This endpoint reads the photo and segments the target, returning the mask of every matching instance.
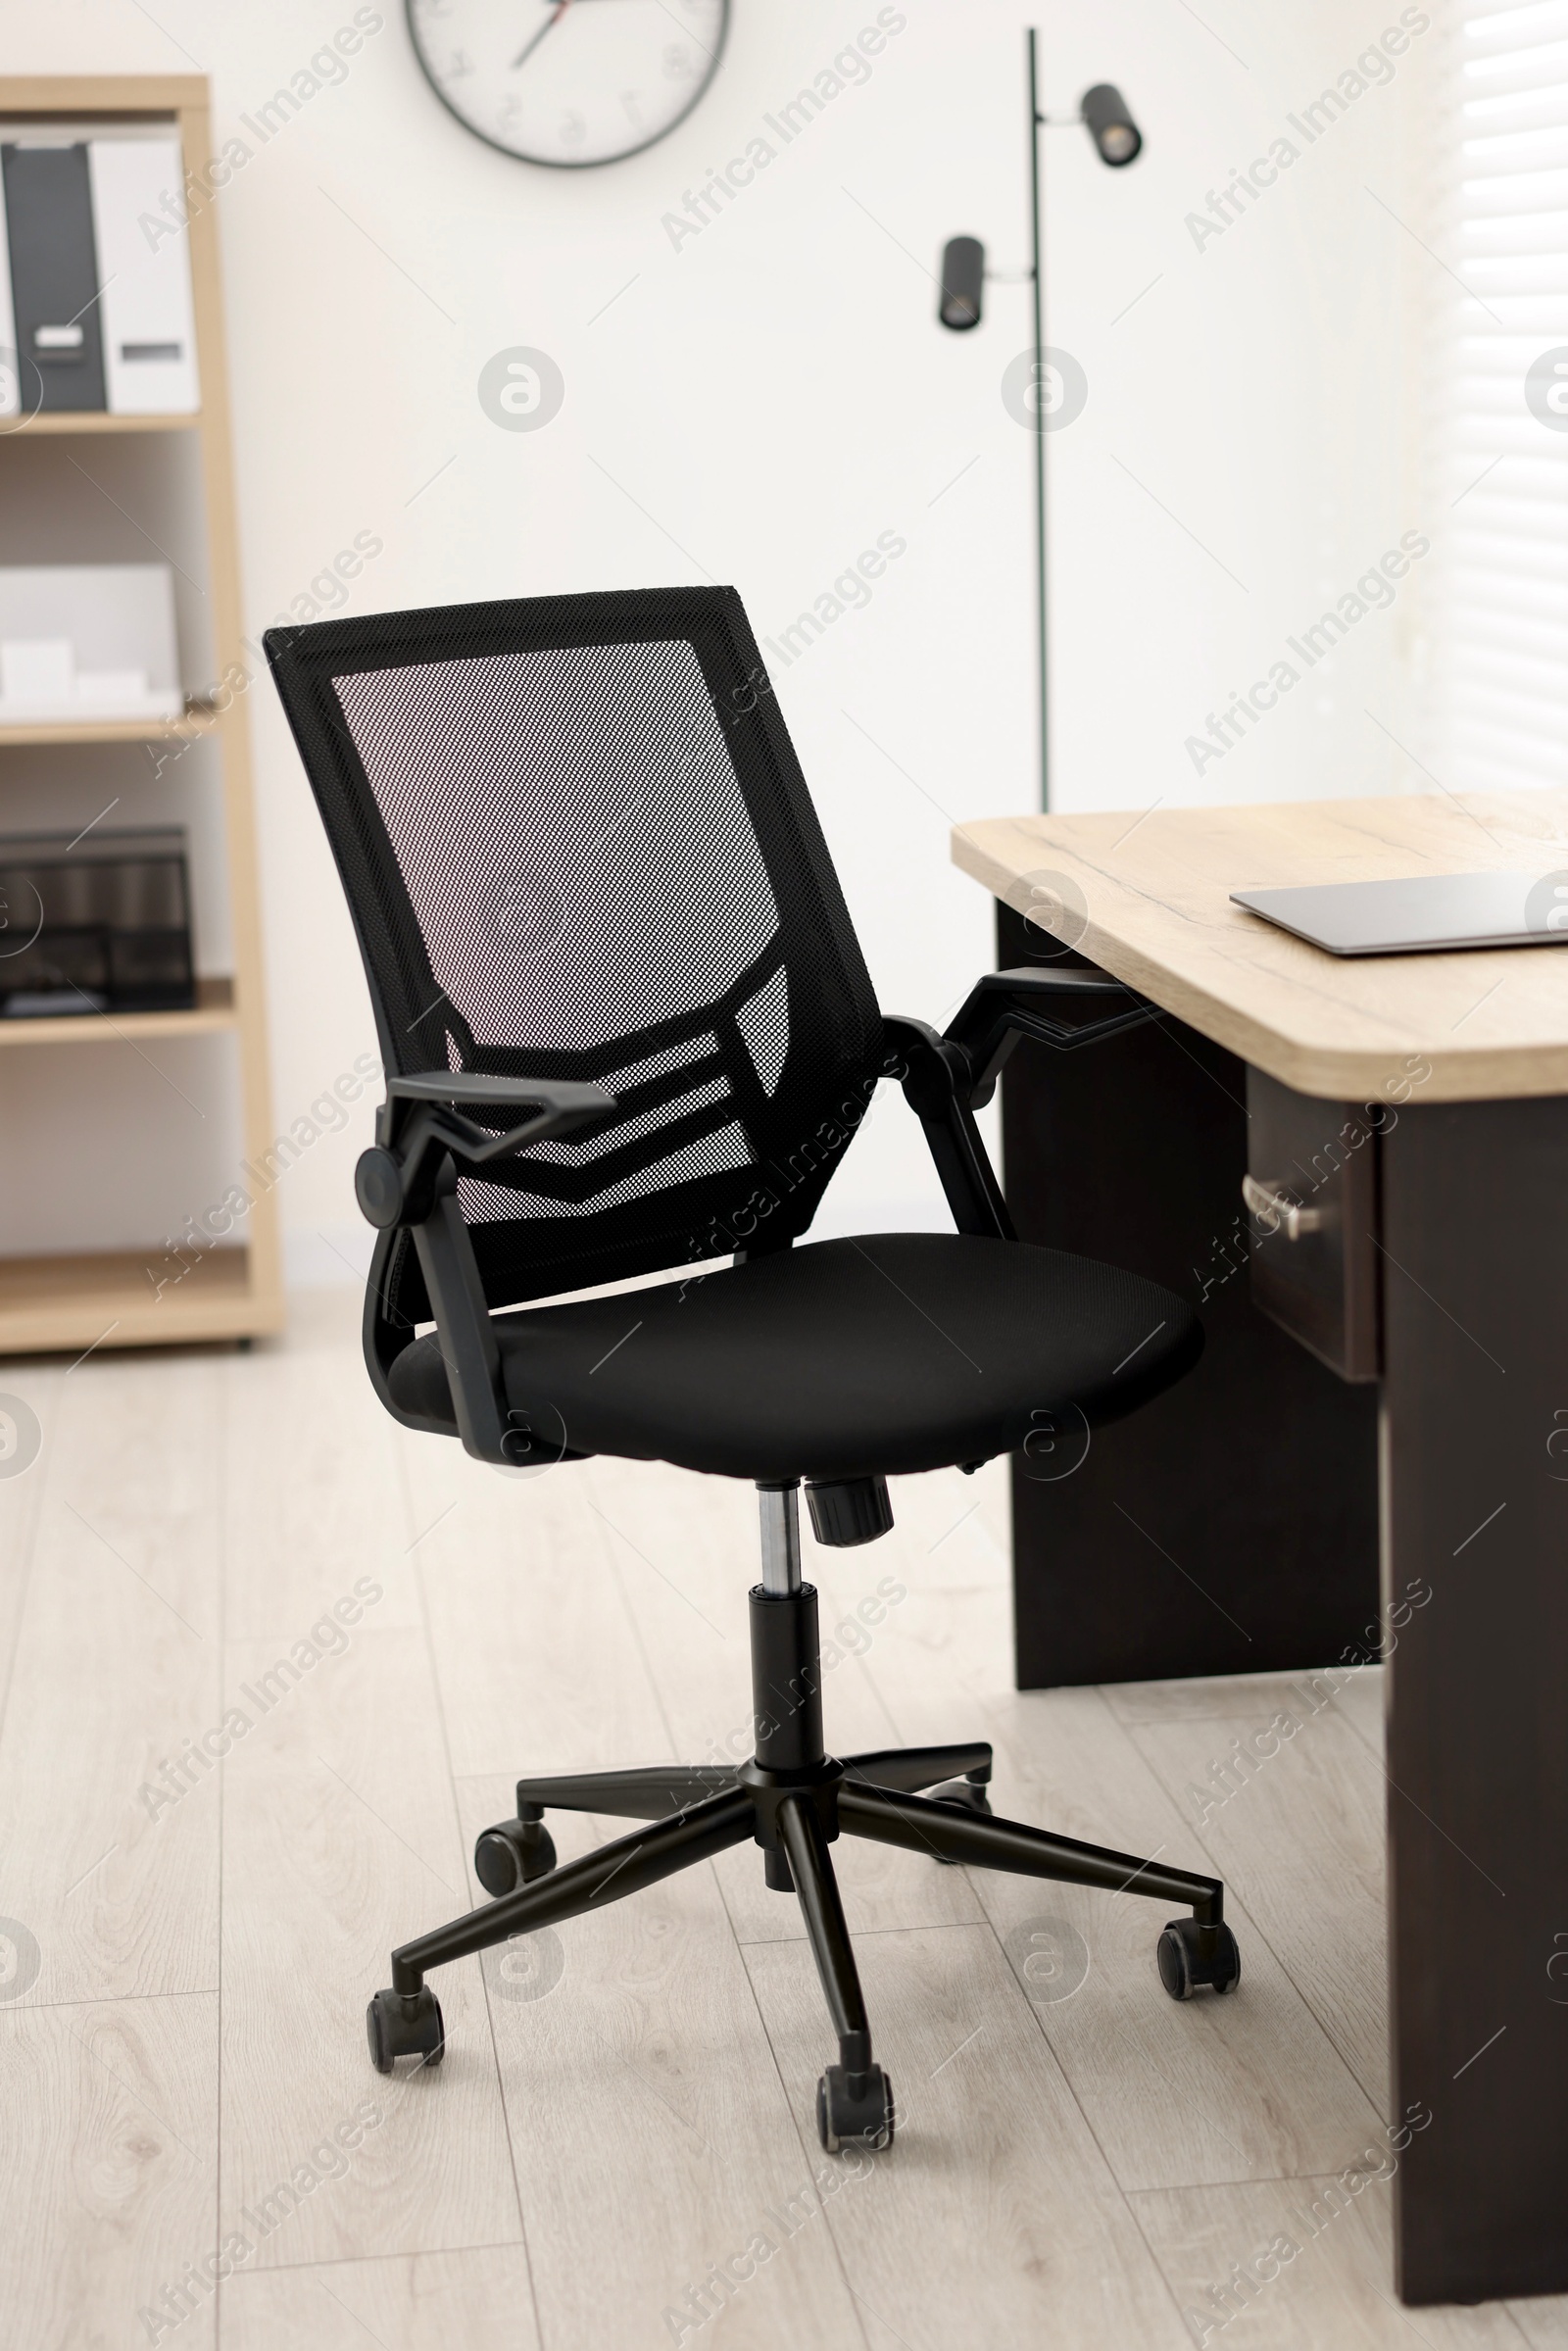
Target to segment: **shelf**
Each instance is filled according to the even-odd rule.
[[[122,121],[136,114],[175,117],[184,109],[206,109],[209,89],[203,74],[89,75],[74,73],[8,75],[0,83],[0,119],[11,136],[15,115],[52,115],[74,122],[85,115],[105,114]]]
[[[197,1006],[187,1010],[70,1015],[34,1018],[0,1018],[0,1049],[45,1046],[118,1043],[215,1033],[235,1028],[238,1022],[232,979],[221,977],[197,981]]]
[[[198,429],[202,421],[200,411],[173,415],[121,415],[95,411],[39,411],[24,418],[0,420],[0,438],[32,434],[139,432]]]
[[[169,436],[133,444],[148,498],[130,501],[153,549],[201,522],[203,556],[191,549],[188,575],[202,595],[211,668],[192,675],[198,692],[174,719],[134,720],[67,706],[62,717],[0,712],[0,753],[39,747],[38,790],[77,771],[47,748],[114,744],[153,746],[147,765],[165,779],[185,744],[205,740],[199,783],[221,817],[222,845],[203,840],[204,882],[227,890],[221,917],[230,976],[201,982],[191,1010],[0,1020],[0,1100],[9,1115],[7,1151],[43,1200],[62,1152],[56,1114],[63,1108],[89,1134],[94,1105],[77,1081],[101,1063],[70,1057],[68,1048],[114,1048],[122,1076],[135,1053],[198,1091],[190,1061],[222,1086],[221,1164],[260,1163],[275,1134],[270,1096],[248,697],[220,692],[212,680],[249,677],[256,659],[242,637],[229,398],[217,235],[219,207],[193,205],[185,230],[201,405],[196,413],[121,416],[99,410],[0,417],[0,486],[23,498],[26,473],[70,476],[63,458],[43,464],[38,436],[81,436],[82,464],[96,477],[95,435]],[[74,1246],[84,1254],[0,1257],[0,1349],[78,1356],[88,1349],[232,1339],[282,1327],[277,1200],[266,1189],[253,1200],[241,1246],[208,1252],[176,1283],[167,1282],[166,1243],[104,1254],[111,1234],[84,1199],[76,1221],[12,1228],[13,1249]],[[199,74],[0,74],[0,122],[11,139],[29,122],[76,139],[156,116],[177,139],[185,182],[199,179],[216,149],[207,79]],[[185,1120],[169,1121],[156,1105],[110,1141],[111,1177],[123,1157],[138,1183],[156,1166],[159,1198],[190,1207],[210,1179],[179,1168],[190,1140]],[[40,543],[28,547],[29,560],[80,561],[75,507],[64,499],[58,524],[40,509]],[[8,812],[26,762],[0,758],[0,821]],[[220,1035],[223,1043],[184,1055],[179,1039]],[[17,1060],[24,1048],[59,1048],[59,1059]],[[7,439],[32,446],[31,459],[3,457]],[[111,796],[104,788],[74,822]]]
[[[175,718],[119,719],[69,721],[42,721],[15,724],[0,723],[0,747],[151,742],[168,740],[192,741],[213,733],[220,722],[220,713],[213,705],[195,705]]]
[[[189,1343],[269,1333],[283,1327],[282,1298],[252,1289],[249,1251],[242,1248],[218,1248],[193,1262],[179,1280],[170,1278],[175,1267],[161,1242],[138,1251],[0,1259],[0,1353],[9,1354]]]

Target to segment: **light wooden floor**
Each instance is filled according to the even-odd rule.
[[[966,1873],[845,1840],[835,1847],[878,2043],[901,2101],[892,2156],[829,2166],[815,2144],[812,2089],[830,2038],[792,1899],[767,1893],[750,1847],[523,1947],[440,1972],[450,2049],[443,2069],[384,2082],[368,2069],[361,2018],[391,1946],[476,1900],[466,1856],[517,1772],[710,1756],[749,1716],[744,1593],[756,1571],[751,1491],[609,1461],[511,1479],[381,1416],[360,1367],[352,1298],[298,1299],[290,1340],[243,1357],[215,1351],[0,1367],[0,1388],[31,1403],[45,1435],[36,1465],[0,1481],[0,2298],[6,2342],[45,2351],[174,2342],[184,2351],[485,2351],[997,2346],[1504,2346],[1568,2347],[1568,2301],[1404,2313],[1392,2301],[1387,2180],[1376,2178],[1385,2099],[1378,1676],[1319,1703],[1283,1679],[1019,1694],[1010,1688],[1004,1490],[998,1472],[905,1482],[896,1535],[869,1550],[813,1555],[826,1637],[886,1584],[883,1620],[846,1635],[825,1683],[830,1741],[840,1748],[986,1735],[997,1744],[999,1810],[1225,1874],[1247,1974],[1233,2000],[1171,2004],[1152,1971],[1158,1906]],[[1299,1727],[1224,1805],[1206,1804],[1212,1767],[1282,1710]],[[141,1792],[232,1709],[229,1755],[165,1803]],[[250,2248],[220,2291],[152,2312],[185,2272],[236,2236]],[[558,1819],[563,1858],[620,1826]],[[1357,2189],[1332,2220],[1311,2205],[1347,2170]],[[691,2296],[723,2264],[741,2278],[704,2307]]]

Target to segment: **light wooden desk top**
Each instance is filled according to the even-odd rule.
[[[1355,1102],[1377,1100],[1417,1055],[1431,1066],[1417,1081],[1416,1099],[1432,1102],[1568,1093],[1568,946],[1345,959],[1329,955],[1229,902],[1231,890],[1498,868],[1568,873],[1568,791],[1284,804],[1233,808],[1003,817],[956,828],[954,861],[1008,904],[1065,937],[1095,962],[1198,1030],[1300,1093]],[[1064,877],[1065,917],[1050,910]]]

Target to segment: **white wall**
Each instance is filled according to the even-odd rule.
[[[1055,805],[1068,808],[1401,790],[1407,661],[1419,579],[1283,700],[1252,736],[1197,773],[1185,742],[1407,528],[1428,528],[1404,481],[1400,328],[1406,267],[1431,268],[1409,234],[1400,127],[1418,82],[1422,42],[1308,149],[1246,216],[1199,248],[1186,219],[1399,17],[1394,2],[1210,0],[1200,19],[1176,1],[903,0],[906,27],[717,220],[674,250],[662,219],[876,16],[873,0],[740,0],[719,78],[688,124],[632,162],[579,174],[530,170],[469,139],[427,91],[395,6],[347,72],[263,147],[238,126],[352,15],[351,0],[276,0],[265,10],[161,0],[157,23],[125,0],[29,12],[8,0],[8,70],[202,70],[212,75],[220,139],[239,133],[255,151],[216,202],[228,304],[248,627],[258,633],[362,531],[384,544],[348,594],[349,610],[709,577],[740,586],[760,636],[774,635],[885,529],[908,542],[874,592],[776,680],[885,1004],[940,1018],[990,955],[990,906],[948,865],[948,821],[1035,805],[1030,437],[1003,411],[1000,376],[1029,338],[1027,286],[994,284],[983,327],[962,337],[936,327],[931,272],[948,234],[977,232],[1004,271],[1027,262],[1022,25],[1042,25],[1046,108],[1066,114],[1093,80],[1122,84],[1149,142],[1135,168],[1107,172],[1076,127],[1052,131],[1048,149],[1049,335],[1088,370],[1088,408],[1052,442]],[[347,922],[306,788],[266,682],[254,692],[278,1124],[295,1116],[374,1036]],[[350,1244],[355,1132],[324,1140],[287,1175],[279,1197],[297,1273],[330,1277]],[[936,1213],[913,1130],[898,1107],[875,1118],[841,1174],[829,1211],[840,1221]],[[541,346],[564,371],[565,406],[543,432],[504,433],[479,409],[475,378],[493,352]]]

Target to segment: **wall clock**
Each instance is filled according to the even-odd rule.
[[[559,168],[586,168],[637,154],[672,129],[696,105],[716,70],[728,23],[729,0],[406,0],[416,59],[437,95],[464,125],[486,142],[521,160]]]

